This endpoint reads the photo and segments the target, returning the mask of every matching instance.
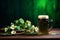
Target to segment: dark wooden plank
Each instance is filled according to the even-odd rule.
[[[0,36],[1,39],[55,39],[60,38],[60,29],[55,28],[57,29],[52,29],[49,33],[49,35],[32,35],[34,36],[30,35],[18,35],[14,36],[16,35],[12,36]]]

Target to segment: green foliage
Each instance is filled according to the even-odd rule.
[[[16,31],[20,31],[24,30],[25,32],[32,33],[39,31],[38,30],[37,28],[37,31],[34,30],[36,30],[35,26],[31,24],[31,21],[27,20],[26,21],[22,18],[19,19],[14,21],[15,22],[10,24],[12,25],[10,26],[5,27],[5,33],[14,34],[16,34]]]

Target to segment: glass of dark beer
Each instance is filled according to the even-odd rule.
[[[38,25],[39,31],[38,32],[42,34],[50,34],[47,32],[49,32],[48,28],[49,30],[49,16],[47,15],[39,15],[38,18]]]

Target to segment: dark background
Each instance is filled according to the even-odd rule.
[[[39,13],[43,13],[43,12],[39,12],[39,9],[36,9],[37,6],[35,5],[37,0],[0,0],[0,27],[5,27],[5,26],[10,25],[11,22],[13,22],[15,20],[20,18],[23,18],[24,20],[27,20],[27,19],[30,20],[32,22],[32,24],[37,25],[37,16],[40,15]],[[52,13],[50,14],[48,12],[45,12],[46,14],[50,15],[51,19],[53,19],[53,26],[54,28],[60,28],[60,1],[59,0],[56,0],[56,7],[55,7],[55,10],[52,10]],[[54,13],[53,15],[51,14]],[[52,0],[51,1],[52,2]],[[49,5],[49,4],[48,4]],[[54,11],[54,12],[53,12]]]

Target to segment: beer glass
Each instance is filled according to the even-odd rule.
[[[52,27],[49,28],[49,16],[47,15],[38,15],[38,28],[39,28],[38,32],[42,34],[49,34],[49,29],[51,29]]]

